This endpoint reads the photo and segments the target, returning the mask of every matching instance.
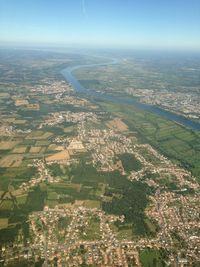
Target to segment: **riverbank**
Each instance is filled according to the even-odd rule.
[[[115,103],[127,104],[132,105],[142,110],[150,112],[164,118],[175,122],[196,131],[200,131],[200,124],[190,119],[180,115],[178,115],[169,111],[164,110],[158,107],[142,103],[139,102],[132,98],[115,96],[106,94],[101,92],[86,88],[78,81],[73,73],[76,69],[84,68],[111,65],[116,64],[120,62],[120,60],[114,59],[112,59],[112,60],[106,63],[93,64],[81,65],[76,66],[67,68],[61,71],[61,72],[63,76],[73,87],[75,91],[79,93],[83,93],[87,96],[94,97],[96,97],[105,101],[109,101]]]
[[[200,132],[192,130],[174,122],[146,111],[139,109],[132,105],[118,104],[111,102],[105,101],[97,102],[102,108],[104,110],[114,115],[114,116],[121,117],[124,122],[128,125],[130,130],[137,134],[138,141],[142,143],[148,143],[157,149],[160,153],[176,163],[180,165],[191,172],[198,180],[200,183]]]

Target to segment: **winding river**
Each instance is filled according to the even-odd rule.
[[[193,130],[195,130],[200,131],[200,123],[194,121],[179,115],[170,112],[154,106],[142,103],[139,102],[132,98],[115,96],[106,94],[101,92],[86,88],[81,84],[73,74],[73,70],[74,71],[81,68],[86,68],[91,67],[89,68],[100,66],[104,66],[116,64],[121,61],[113,58],[112,60],[106,63],[91,64],[74,66],[75,67],[69,67],[62,70],[61,72],[64,77],[73,87],[75,91],[79,93],[83,93],[89,96],[97,97],[103,100],[107,100],[116,103],[127,104],[132,105],[138,108],[155,114],[165,118],[176,122]]]

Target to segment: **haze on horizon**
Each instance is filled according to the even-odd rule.
[[[200,26],[200,0],[171,0],[167,1],[153,0],[70,0],[41,0],[0,0],[0,45],[24,44],[31,45],[51,45],[56,46],[63,45],[67,46],[128,48],[192,50],[196,50],[200,51],[200,36],[199,32]]]

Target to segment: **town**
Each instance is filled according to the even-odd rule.
[[[150,266],[158,266],[187,267],[200,262],[199,208],[200,204],[199,196],[200,190],[197,177],[187,168],[163,154],[146,138],[141,138],[141,132],[138,132],[120,112],[108,111],[103,101],[81,96],[74,91],[71,85],[56,76],[50,79],[41,79],[40,83],[26,85],[19,93],[13,84],[6,84],[8,93],[0,93],[2,100],[0,120],[0,208],[1,212],[0,223],[1,238],[0,257],[0,264],[7,266],[26,263],[31,266],[39,262],[44,266],[104,266],[143,267],[146,258],[150,258]],[[137,96],[148,97],[140,91]],[[153,94],[149,99],[157,100]],[[180,101],[184,104],[183,99],[177,95]],[[196,107],[192,101],[193,110]]]
[[[166,90],[156,90],[150,89],[152,90],[145,89],[127,88],[126,91],[127,93],[136,97],[143,103],[144,103],[157,106],[180,115],[193,119],[198,120],[200,119],[200,98],[198,94],[196,95],[188,93],[174,92],[164,89]]]

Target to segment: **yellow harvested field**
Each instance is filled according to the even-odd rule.
[[[120,118],[116,118],[112,120],[107,123],[107,126],[112,129],[115,130],[122,132],[124,131],[128,131],[128,127]]]
[[[9,150],[14,148],[19,142],[17,141],[3,141],[1,142],[0,143],[0,150]]]
[[[4,122],[11,123],[15,122],[16,119],[13,117],[8,117],[4,119],[1,120]]]
[[[63,150],[65,151],[62,151],[48,157],[46,157],[46,162],[50,162],[61,161],[65,161],[70,159],[70,156],[67,150]]]
[[[66,133],[70,133],[70,132],[74,131],[75,127],[73,126],[69,126],[71,127],[64,128],[64,132]]]
[[[24,191],[21,189],[17,189],[13,191],[12,190],[12,195],[15,196],[21,196],[22,195]]]
[[[11,154],[13,155],[8,155],[4,157],[0,160],[0,167],[19,167],[21,165],[23,158],[23,156],[18,154]]]
[[[53,133],[47,132],[46,132],[41,136],[39,136],[41,137],[37,139],[47,139],[53,135]]]
[[[15,102],[15,106],[25,106],[29,104],[28,100],[21,99],[17,99]]]
[[[39,110],[40,108],[39,104],[30,104],[26,107],[30,110]]]
[[[29,134],[28,134],[27,138],[31,138],[30,139],[39,137],[45,133],[42,131],[34,131],[32,132]]]
[[[68,148],[69,155],[72,156],[74,155],[74,150],[69,150]]]
[[[25,124],[26,122],[26,120],[15,120],[14,123],[17,124]]]
[[[32,146],[30,149],[29,153],[39,153],[41,151],[41,147],[39,146]]]
[[[41,151],[40,149],[40,154],[41,154],[45,153],[46,149],[46,147],[42,147]]]
[[[62,146],[58,146],[54,149],[57,151],[63,151],[64,149],[64,147]]]
[[[0,229],[3,229],[8,227],[8,218],[0,218]]]
[[[58,146],[55,144],[50,144],[48,147],[49,150],[62,151],[64,150],[64,147],[62,146]]]
[[[47,139],[53,135],[53,133],[47,132],[38,131],[34,131],[27,135],[26,139],[31,139],[40,140]]]
[[[18,146],[20,147],[15,147],[13,151],[11,152],[13,153],[17,153],[21,154],[26,152],[27,146]]]
[[[55,144],[50,144],[48,147],[49,150],[56,150],[54,149],[58,146]]]

